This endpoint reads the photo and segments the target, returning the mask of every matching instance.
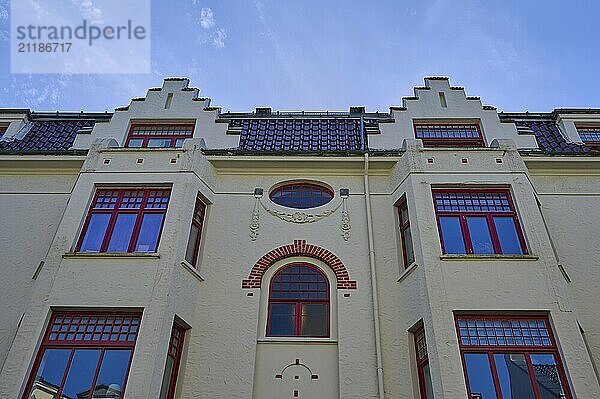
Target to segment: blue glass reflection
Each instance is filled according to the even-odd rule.
[[[554,355],[550,354],[531,354],[530,356],[536,379],[541,396],[542,399],[561,399],[566,397],[561,385],[561,380],[558,371]]]
[[[474,254],[494,254],[494,249],[486,217],[467,217],[467,223],[472,246]]]
[[[472,353],[464,355],[468,378],[471,395],[473,397],[478,397],[486,399],[495,399],[497,398],[494,384],[491,372],[488,355],[479,353]],[[475,396],[477,394],[480,396]]]
[[[72,398],[87,397],[82,393],[89,392],[92,385],[94,377],[101,351],[98,349],[76,349],[72,360],[62,393],[62,396]]]
[[[89,221],[85,235],[80,248],[80,252],[96,252],[100,251],[101,247],[110,218],[111,214],[100,213],[102,214],[92,214]]]
[[[511,217],[494,217],[494,222],[500,243],[501,249],[503,254],[522,254],[522,250],[515,224],[515,220]]]
[[[518,353],[503,354],[493,354],[503,398],[504,399],[533,399],[535,398],[531,381],[524,354]]]
[[[93,398],[121,398],[124,384],[131,357],[131,350],[127,349],[112,349],[110,350],[105,350],[94,391]]]
[[[54,399],[56,397],[55,393],[61,383],[71,353],[71,349],[45,349],[37,374],[30,393],[30,397],[35,397],[38,392],[47,396],[49,391],[54,393],[49,397]]]
[[[123,213],[117,214],[117,219],[113,229],[108,248],[108,252],[127,252],[137,216],[137,214]]]
[[[271,308],[269,324],[269,335],[274,336],[291,336],[295,335],[295,304],[275,304],[271,304]]]
[[[459,219],[459,216],[441,216],[439,219],[444,247],[444,252],[447,254],[466,254],[465,246]]]
[[[136,252],[156,252],[159,235],[164,215],[162,214],[148,213],[144,215],[135,249]]]

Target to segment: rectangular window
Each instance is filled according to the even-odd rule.
[[[405,268],[411,265],[415,261],[412,238],[409,220],[409,216],[408,212],[407,203],[404,199],[398,207],[399,219],[399,225],[401,236],[401,242],[403,255],[403,259]]]
[[[415,350],[417,363],[419,383],[420,395],[421,399],[434,399],[429,365],[427,347],[424,328],[420,327],[414,334]]]
[[[571,397],[566,381],[566,375],[562,367],[555,340],[550,329],[548,318],[544,316],[512,317],[457,316],[456,323],[468,392],[470,398],[511,399],[563,399]]]
[[[49,326],[46,332],[23,398],[49,398],[53,399],[66,398],[88,399],[97,398],[122,398],[140,324],[141,314],[123,313],[87,313],[59,312],[52,315]]]
[[[200,197],[196,198],[195,206],[190,233],[186,250],[185,259],[188,263],[195,267],[197,264],[197,260],[201,241],[203,224],[204,222],[206,206]]]
[[[577,130],[582,141],[584,143],[589,146],[596,147],[600,147],[600,125],[576,125]]]
[[[0,125],[0,137],[1,139],[8,128],[8,125]]]
[[[526,254],[527,250],[514,205],[508,189],[432,189],[443,252],[449,254]]]
[[[174,322],[172,329],[165,367],[159,399],[173,399],[175,395],[175,391],[177,379],[185,335],[185,330]]]
[[[484,146],[484,142],[479,123],[437,123],[433,122],[429,123],[414,123],[415,138],[422,139],[424,146],[456,147],[465,146],[475,146],[479,147]]]
[[[136,123],[132,124],[126,142],[126,147],[161,148],[178,147],[182,147],[184,139],[193,137],[194,123],[170,123],[166,124],[156,123],[142,124]]]
[[[90,207],[85,224],[76,248],[77,252],[156,252],[170,196],[170,189],[103,189],[97,191]]]

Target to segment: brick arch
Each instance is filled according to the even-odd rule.
[[[326,249],[315,245],[307,244],[305,240],[294,240],[294,243],[278,247],[272,250],[260,258],[253,267],[247,279],[242,280],[242,288],[260,288],[262,277],[265,271],[276,262],[283,259],[294,256],[305,256],[314,258],[320,260],[331,268],[336,275],[337,285],[338,289],[357,289],[357,282],[349,279],[348,271],[342,262],[337,256]]]

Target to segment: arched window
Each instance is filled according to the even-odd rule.
[[[277,204],[280,205],[291,208],[301,209],[314,208],[326,204],[332,200],[334,194],[329,188],[312,183],[298,183],[294,184],[290,184],[279,187],[270,192],[270,199]]]
[[[293,263],[284,267],[273,276],[270,285],[267,330],[267,336],[329,337],[329,285],[327,277],[316,267],[305,263]]]

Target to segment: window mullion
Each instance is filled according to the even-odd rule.
[[[530,381],[533,387],[534,393],[536,399],[543,399],[539,390],[539,386],[538,386],[534,368],[533,367],[530,357],[530,352],[525,352],[524,354],[530,378]]]
[[[494,216],[496,216],[496,214],[490,213],[486,215],[486,219],[490,235],[493,245],[495,254],[502,254],[502,250],[500,245],[500,241],[495,226],[494,220]]]
[[[503,399],[501,388],[494,357],[494,352],[487,352],[490,365],[490,371],[491,371],[497,397],[497,399]]]
[[[65,369],[60,385],[58,388],[57,394],[57,398],[61,398],[62,391],[67,378],[74,355],[76,348],[72,348]],[[38,365],[38,369],[40,367],[39,363]]]
[[[90,394],[89,399],[93,399],[93,395],[98,376],[101,365],[102,365],[104,353],[106,348],[101,348],[101,351],[97,365],[90,390]]]
[[[459,215],[459,220],[463,236],[463,240],[465,245],[465,249],[467,254],[473,254],[473,250],[470,233],[468,227],[466,219],[466,214],[461,213],[457,213],[458,217]]]
[[[135,246],[137,242],[143,220],[144,215],[144,211],[146,207],[148,198],[151,190],[145,190],[141,204],[139,209],[137,209],[137,215],[135,224],[133,229],[128,248],[127,252],[135,252]]]

